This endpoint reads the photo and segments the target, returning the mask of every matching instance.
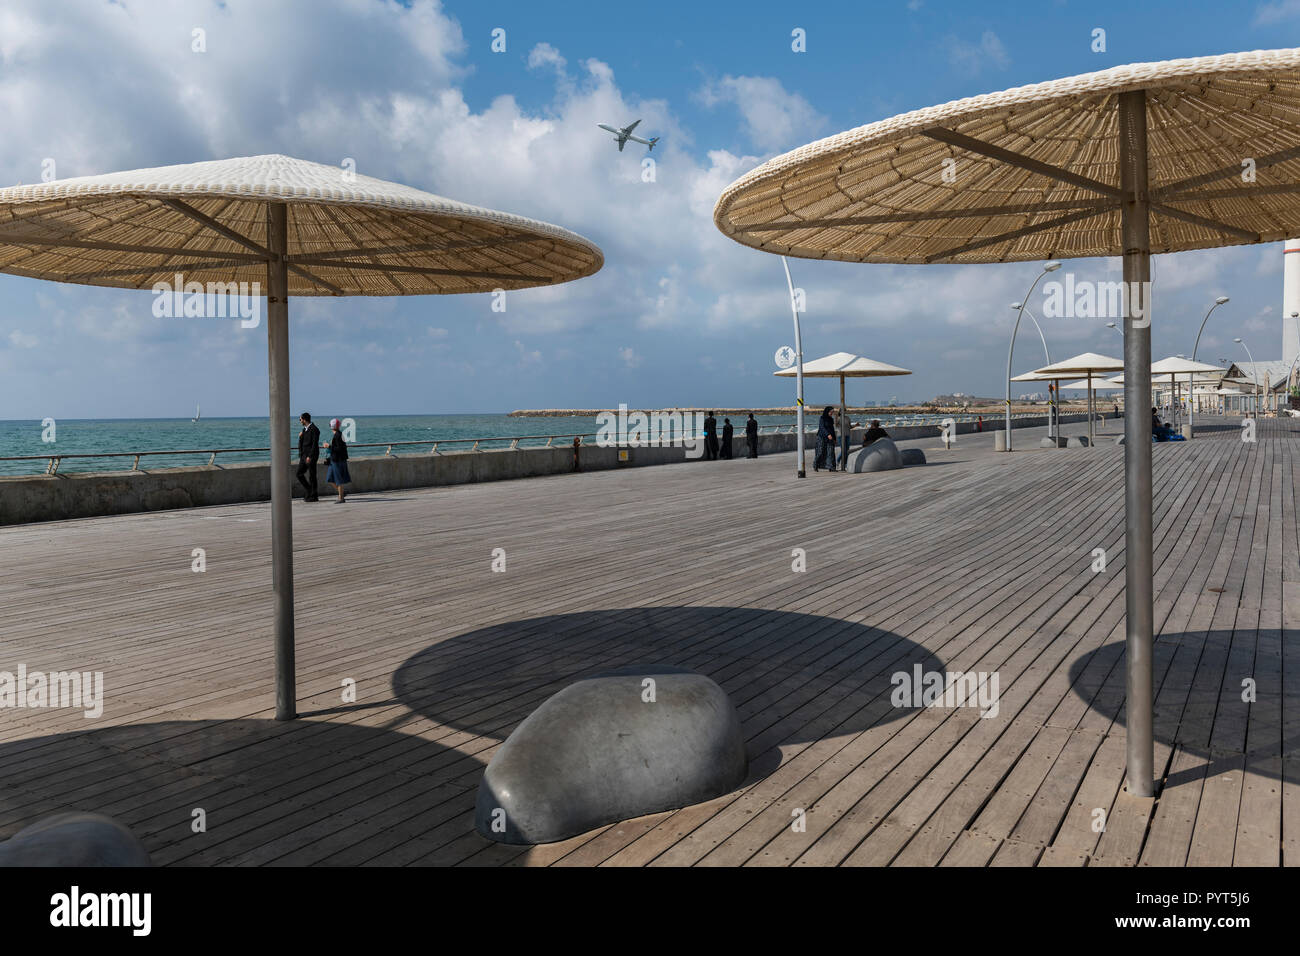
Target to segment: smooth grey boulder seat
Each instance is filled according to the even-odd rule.
[[[926,459],[923,450],[918,448],[908,448],[900,451],[901,462],[904,466],[915,465],[922,465],[926,464]]]
[[[671,667],[645,665],[577,681],[549,698],[518,726],[496,752],[484,773],[477,795],[475,827],[486,838],[510,844],[533,844],[559,841],[609,823],[698,803],[731,792],[744,781],[748,767],[739,717],[725,692],[709,677]],[[649,701],[645,679],[653,679],[653,701]]]
[[[21,830],[10,839],[0,843],[0,867],[143,867],[152,865],[151,859],[141,843],[126,826],[109,817],[93,813],[67,812],[50,816]]]
[[[1050,448],[1051,447],[1068,447],[1068,439],[1063,436],[1055,438],[1049,437],[1045,437],[1040,440],[1040,447]]]
[[[854,473],[873,472],[897,469],[903,466],[902,457],[897,447],[890,438],[880,438],[867,447],[861,450],[854,456],[853,469]]]
[[[1114,440],[1114,444],[1121,445],[1125,443],[1125,435],[1118,435]]]
[[[1085,436],[1073,436],[1068,439],[1068,447],[1089,447],[1089,439]]]

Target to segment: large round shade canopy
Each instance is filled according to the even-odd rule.
[[[1300,149],[1295,136],[1300,120],[1300,49],[1285,49],[1135,64],[963,99],[907,113],[825,138],[768,161],[727,187],[715,205],[716,226],[735,240],[770,252],[809,258],[888,263],[1022,261],[1121,254],[1118,95],[1144,90],[1151,197],[1150,252],[1160,253],[1289,238],[1300,220]],[[1255,181],[1242,181],[1248,168]]]
[[[293,563],[290,468],[289,299],[295,295],[393,295],[467,293],[547,285],[594,274],[604,262],[600,250],[584,238],[553,225],[460,203],[412,188],[281,155],[267,155],[84,177],[0,190],[0,272],[54,281],[147,290],[160,283],[178,292],[196,283],[206,292],[266,295],[271,458],[270,479],[277,719],[296,717]]]
[[[600,250],[586,239],[554,225],[470,205],[334,167],[280,155],[265,155],[121,172],[0,189],[0,272],[56,281],[127,288],[149,288],[182,272],[186,282],[266,282],[267,203],[286,204],[289,295],[392,295],[466,293],[547,285],[592,275],[604,264]]]
[[[1209,364],[1191,360],[1176,356],[1171,356],[1153,363],[1151,367],[1151,375],[1199,375],[1203,373],[1225,373],[1223,368]]]
[[[1069,376],[1093,374],[1101,372],[1123,371],[1125,365],[1122,360],[1094,353],[1082,353],[1069,359],[1035,370],[1036,374],[1043,376]]]
[[[765,163],[724,190],[714,209],[715,224],[733,239],[764,251],[808,258],[881,263],[1000,262],[1122,255],[1126,402],[1131,410],[1145,403],[1150,376],[1150,255],[1158,253],[1280,240],[1300,232],[1300,49],[1287,49],[1135,64],[974,97],[915,111],[812,143]],[[1124,419],[1126,714],[1126,777],[1134,796],[1154,797],[1153,567],[1151,421],[1142,414]],[[1069,375],[1117,370],[1075,367]]]
[[[803,376],[808,377],[864,377],[905,375],[912,374],[910,370],[845,352],[838,352],[803,364]],[[792,367],[776,371],[774,375],[788,377],[795,377],[798,371]]]

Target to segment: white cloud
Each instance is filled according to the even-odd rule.
[[[802,95],[786,91],[780,80],[770,77],[728,75],[704,85],[696,94],[698,100],[707,107],[714,107],[722,103],[732,103],[739,109],[749,140],[761,150],[772,151],[792,148],[815,136],[825,128],[827,121]]]
[[[1300,16],[1300,0],[1279,0],[1279,2],[1262,4],[1257,8],[1252,23],[1253,27],[1274,25]]]
[[[628,368],[636,368],[642,364],[642,358],[630,347],[626,347],[619,350],[618,355]]]
[[[528,55],[527,64],[530,69],[537,69],[543,67],[551,67],[557,74],[564,75],[566,70],[567,62],[557,49],[547,42],[542,42],[535,45]]]
[[[1010,59],[1001,41],[993,31],[985,30],[976,44],[950,35],[944,38],[941,48],[958,71],[969,76],[979,75],[987,66],[1002,70],[1009,65]]]
[[[25,349],[35,348],[39,343],[39,339],[34,335],[29,334],[19,330],[14,330],[10,332],[8,337],[11,344],[14,348]]]

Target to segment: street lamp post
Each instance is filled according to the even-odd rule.
[[[1289,370],[1286,382],[1286,396],[1289,404],[1290,395],[1292,386],[1292,376],[1294,375],[1297,363],[1300,363],[1300,350],[1298,350]],[[1300,327],[1300,312],[1291,312],[1291,318],[1297,322],[1297,326]]]
[[[1010,304],[1011,308],[1019,310],[1023,308],[1037,329],[1045,353],[1046,365],[1050,366],[1052,362],[1046,341],[1041,326],[1037,321],[1031,310],[1021,302],[1016,302]],[[1054,439],[1057,435],[1058,414],[1056,410],[1056,399],[1049,403],[1049,433]]]
[[[1207,312],[1198,331],[1192,355],[1192,361],[1195,362],[1200,338],[1211,314],[1219,306],[1227,303],[1231,300],[1226,296],[1221,296],[1216,298],[1214,303]],[[1194,374],[1189,380],[1189,419],[1188,423],[1194,433],[1194,404],[1195,400],[1194,385]]]
[[[1252,377],[1256,386],[1255,392],[1256,402],[1256,406],[1254,410],[1256,415],[1260,414],[1261,408],[1261,400],[1259,392],[1258,372],[1255,366],[1252,354],[1242,339],[1239,337],[1234,339],[1234,342],[1241,344],[1247,354],[1252,366]]]
[[[1043,276],[1060,268],[1061,264],[1058,260],[1046,263],[1042,271],[1035,279],[1019,306],[1017,318],[1012,334],[1009,347],[1006,371],[1005,416],[1005,451],[1012,452],[1011,396],[1012,359],[1016,334],[1028,300],[1034,289]]]

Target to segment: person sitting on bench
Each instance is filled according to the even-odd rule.
[[[879,420],[872,420],[871,425],[864,434],[863,445],[864,448],[881,438],[885,438],[889,437],[887,432],[880,425]]]
[[[1162,423],[1158,416],[1157,409],[1152,407],[1152,433],[1154,440],[1162,442],[1174,440],[1176,434],[1174,431]]]

